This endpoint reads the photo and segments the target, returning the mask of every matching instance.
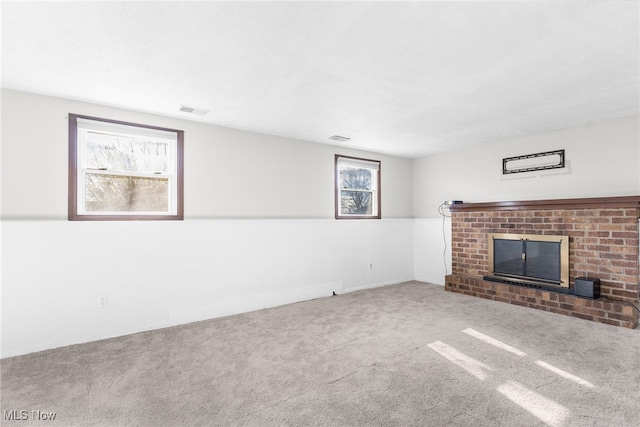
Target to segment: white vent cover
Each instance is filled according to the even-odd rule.
[[[352,138],[336,135],[329,137],[329,139],[337,141],[344,142],[348,141]]]
[[[202,116],[206,115],[209,111],[210,110],[199,109],[182,105],[181,104],[179,111],[194,114],[201,116]]]

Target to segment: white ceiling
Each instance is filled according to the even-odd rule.
[[[75,99],[264,133],[332,144],[328,138],[336,134],[353,138],[344,146],[409,157],[416,157],[493,141],[555,130],[639,113],[640,81],[639,25],[640,1],[400,2],[2,2],[2,87]],[[181,105],[210,110],[204,118],[177,111]]]

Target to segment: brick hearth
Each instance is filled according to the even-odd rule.
[[[452,232],[452,274],[446,277],[445,289],[451,291],[609,324],[631,328],[638,327],[638,314],[633,307],[620,301],[625,301],[638,306],[640,299],[638,220],[640,216],[640,197],[623,197],[486,203],[465,203],[451,206]],[[576,277],[600,278],[602,298],[595,300],[576,297],[551,291],[486,281],[481,278],[488,275],[488,233],[502,233],[556,235],[569,235],[569,274],[572,287]]]

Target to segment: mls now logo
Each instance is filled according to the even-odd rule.
[[[56,412],[43,411],[39,410],[34,410],[30,411],[24,410],[3,410],[3,419],[6,421],[22,421],[31,419],[32,420],[44,421],[47,420],[54,420],[56,417]]]

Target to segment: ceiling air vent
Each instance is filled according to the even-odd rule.
[[[208,110],[200,109],[195,108],[182,105],[181,104],[179,111],[187,113],[195,114],[200,116],[204,116],[205,115],[209,112]]]
[[[336,135],[329,137],[330,141],[331,140],[342,142],[346,142],[350,140],[352,138]]]

